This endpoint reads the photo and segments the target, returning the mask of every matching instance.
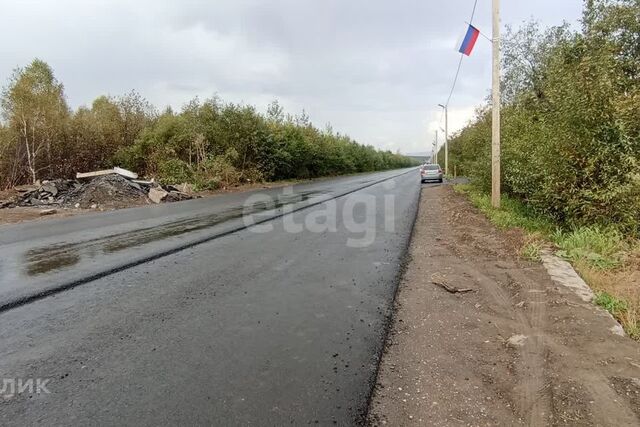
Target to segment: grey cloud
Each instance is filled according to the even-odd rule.
[[[25,0],[6,4],[0,17],[0,28],[16,37],[0,46],[0,77],[4,82],[14,66],[27,64],[34,56],[48,61],[65,84],[70,103],[76,107],[104,93],[119,94],[135,88],[159,107],[170,104],[176,108],[194,96],[207,97],[216,93],[228,101],[254,103],[263,109],[271,99],[278,99],[294,113],[305,108],[318,125],[331,121],[335,129],[349,134],[360,141],[395,150],[412,151],[429,143],[428,127],[440,118],[436,105],[446,99],[458,59],[454,46],[469,17],[473,0],[430,1],[426,0],[328,0],[320,2],[308,0],[191,0],[181,1],[139,0],[135,1]],[[483,102],[490,84],[490,45],[481,39],[473,56],[465,60],[452,105],[460,111],[472,111],[471,107]],[[541,0],[536,2],[503,1],[503,23],[515,24],[534,15],[544,24],[558,24],[564,19],[574,22],[579,16],[582,0]],[[490,0],[479,0],[475,23],[486,33],[490,32]]]

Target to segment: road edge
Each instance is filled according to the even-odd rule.
[[[382,335],[383,339],[382,344],[376,355],[376,363],[375,372],[372,377],[364,411],[360,416],[358,423],[360,425],[369,425],[369,415],[375,390],[377,386],[380,373],[380,369],[383,357],[387,350],[389,337],[397,310],[396,303],[399,287],[406,274],[409,265],[411,261],[410,248],[415,232],[415,224],[418,218],[420,203],[422,196],[423,183],[420,183],[420,188],[418,192],[418,197],[414,200],[415,205],[414,214],[411,220],[411,230],[400,255],[399,266],[392,283],[393,288],[393,292],[388,311],[384,320],[385,323]]]
[[[599,306],[594,302],[595,296],[594,292],[576,271],[572,264],[551,252],[546,250],[541,253],[541,262],[549,275],[553,282],[566,288],[578,296],[581,300],[595,308],[595,311],[608,320],[609,325],[603,324],[611,333],[623,337],[627,336],[622,325],[614,317],[611,313]]]

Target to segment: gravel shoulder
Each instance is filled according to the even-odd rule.
[[[396,297],[395,312],[370,406],[368,422],[372,425],[607,425],[615,426],[640,425],[640,345],[628,338],[615,335],[608,329],[610,321],[601,309],[583,301],[571,291],[554,283],[542,265],[521,260],[517,255],[522,237],[518,231],[499,231],[461,195],[456,194],[450,186],[423,186],[419,213],[409,251],[409,263]],[[454,289],[471,291],[451,294]]]

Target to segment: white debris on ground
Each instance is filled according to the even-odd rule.
[[[511,347],[523,347],[527,338],[526,336],[521,334],[517,334],[510,337],[507,341],[507,345]]]

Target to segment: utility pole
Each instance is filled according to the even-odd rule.
[[[500,19],[499,14],[500,4],[500,0],[492,0],[493,33],[492,38],[493,51],[492,60],[492,152],[492,206],[497,209],[500,208],[501,193],[500,148]]]
[[[447,105],[439,104],[440,107],[444,109],[445,117],[445,170],[445,175],[448,175],[448,107]]]
[[[445,175],[449,176],[448,175],[448,106],[449,105],[445,106]]]
[[[438,162],[438,130],[436,130],[435,133],[435,159],[434,163],[437,164]]]

